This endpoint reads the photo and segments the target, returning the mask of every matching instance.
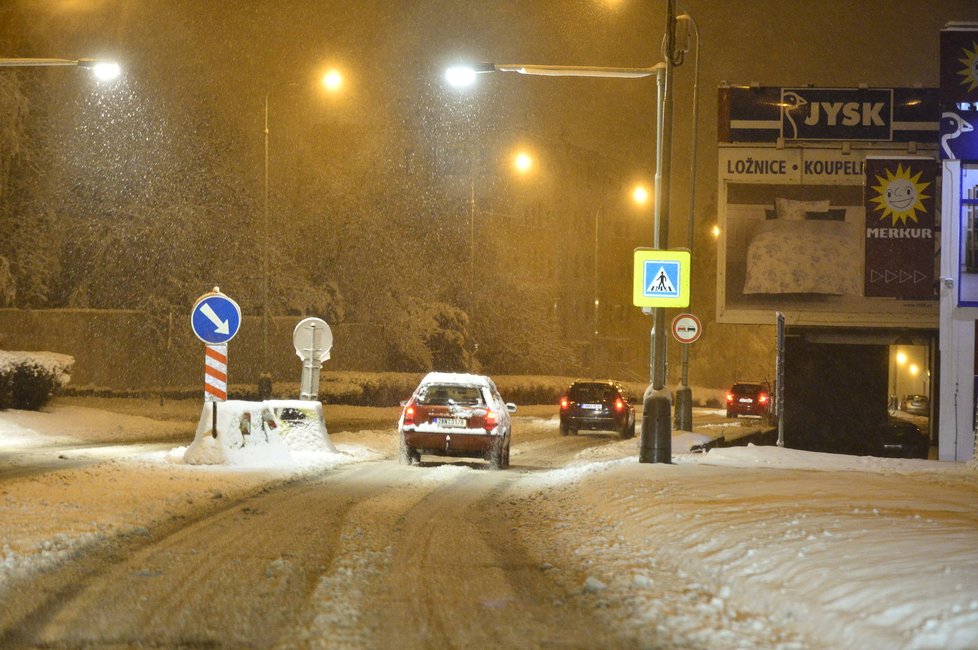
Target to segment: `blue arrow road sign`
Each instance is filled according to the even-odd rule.
[[[196,336],[205,343],[212,344],[218,344],[227,342],[237,334],[241,321],[241,311],[236,302],[215,288],[215,291],[202,295],[195,304],[191,316],[191,325]]]

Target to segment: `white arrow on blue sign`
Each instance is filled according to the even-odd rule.
[[[205,343],[212,344],[219,344],[227,342],[237,334],[241,321],[241,313],[240,308],[234,300],[222,293],[216,286],[214,291],[204,294],[197,299],[191,314],[191,326],[196,336]]]

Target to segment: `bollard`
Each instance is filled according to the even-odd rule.
[[[693,431],[692,412],[693,400],[691,387],[683,386],[676,390],[676,397],[674,425],[676,430],[685,431]]]
[[[671,397],[669,391],[665,389],[656,389],[650,385],[646,390],[643,397],[643,418],[642,423],[639,456],[639,463],[671,463]]]
[[[258,383],[258,401],[265,401],[271,398],[272,394],[272,378],[270,373],[263,373],[259,376]]]

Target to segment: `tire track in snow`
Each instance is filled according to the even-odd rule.
[[[347,512],[366,497],[392,488],[383,478],[384,470],[373,463],[334,471],[322,478],[298,482],[240,501],[129,548],[117,549],[117,553],[100,553],[65,571],[61,587],[15,629],[0,637],[1,647],[110,645],[219,646],[224,644],[267,647],[273,644],[301,612],[320,575],[330,565]],[[333,489],[342,481],[343,490]]]

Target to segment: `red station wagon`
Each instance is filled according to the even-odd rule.
[[[515,412],[516,405],[502,400],[494,383],[487,377],[478,375],[434,372],[425,376],[409,401],[405,403],[399,423],[399,459],[402,464],[420,463],[421,453],[441,456],[485,458],[489,463],[490,469],[505,469],[509,464],[511,430],[510,413]]]

